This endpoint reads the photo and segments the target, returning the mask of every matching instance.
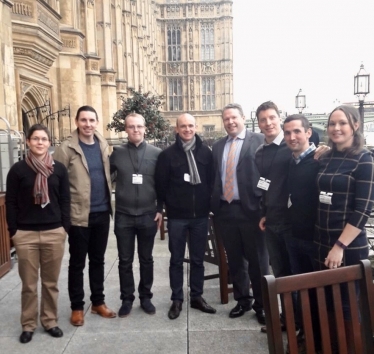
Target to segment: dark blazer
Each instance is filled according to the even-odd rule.
[[[240,199],[243,209],[248,213],[259,210],[260,206],[260,199],[262,195],[261,190],[257,186],[260,176],[255,163],[255,153],[258,147],[264,143],[264,138],[263,134],[251,132],[247,130],[240,154],[236,172]],[[213,163],[214,165],[213,190],[211,202],[211,211],[217,216],[220,209],[220,199],[222,192],[222,185],[221,174],[223,154],[224,148],[228,137],[225,137],[216,142],[213,146]]]

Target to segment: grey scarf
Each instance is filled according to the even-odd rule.
[[[200,178],[193,153],[194,148],[195,150],[196,142],[196,137],[194,136],[190,141],[186,142],[182,142],[183,149],[186,153],[189,167],[190,180],[190,184],[194,185],[202,183],[201,182]]]

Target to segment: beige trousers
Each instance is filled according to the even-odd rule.
[[[39,268],[40,266],[41,288],[40,322],[46,330],[57,326],[58,294],[58,282],[65,245],[66,234],[64,228],[60,228],[44,231],[28,231],[18,230],[12,239],[15,247],[18,258],[18,268],[20,277],[22,281],[22,294],[21,299],[22,303],[21,322],[23,331],[34,331],[37,326],[38,310],[38,286]]]

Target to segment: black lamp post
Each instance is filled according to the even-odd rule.
[[[365,71],[364,66],[365,65],[361,64],[360,69],[356,76],[354,76],[354,93],[358,98],[359,102],[360,122],[360,130],[363,134],[364,130],[364,103],[365,97],[370,91],[370,74],[369,74]]]
[[[255,128],[256,116],[256,111],[251,111],[251,115],[252,127],[252,132],[255,132]]]
[[[298,110],[300,115],[301,114],[302,114],[303,109],[306,107],[306,96],[301,94],[302,92],[301,88],[295,98],[295,106]]]

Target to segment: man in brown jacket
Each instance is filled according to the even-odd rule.
[[[111,209],[111,189],[109,159],[109,147],[106,141],[96,130],[98,123],[98,116],[94,108],[87,106],[83,106],[78,109],[75,122],[77,127],[70,138],[62,143],[56,150],[54,154],[54,159],[63,163],[68,170],[71,196],[71,227],[69,231],[69,250],[70,254],[68,278],[68,288],[72,312],[70,321],[73,326],[82,326],[84,322],[84,303],[83,272],[87,254],[89,258],[89,277],[92,307],[91,312],[107,318],[113,318],[117,315],[105,305],[104,284],[104,256],[107,246]]]

